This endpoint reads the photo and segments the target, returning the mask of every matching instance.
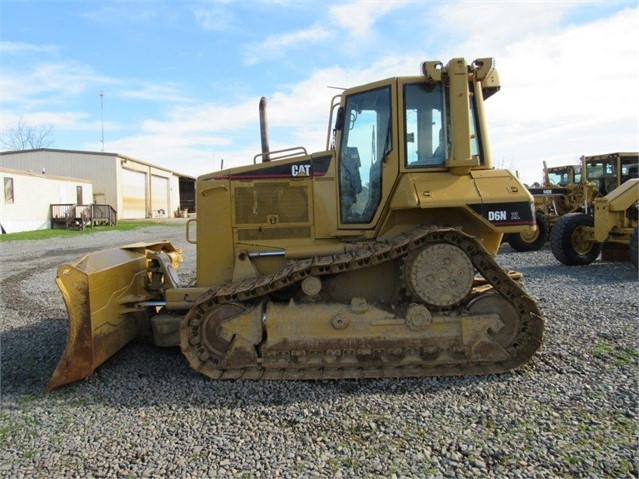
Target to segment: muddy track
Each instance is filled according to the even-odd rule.
[[[322,379],[376,377],[410,377],[473,374],[487,374],[507,371],[528,361],[541,344],[543,329],[543,322],[536,304],[478,243],[475,239],[457,230],[438,230],[431,228],[421,228],[387,242],[378,242],[364,245],[351,253],[290,262],[285,268],[268,276],[213,288],[190,312],[182,321],[182,350],[194,369],[216,379]],[[445,243],[457,246],[466,253],[481,276],[487,280],[493,290],[505,298],[514,306],[520,317],[519,329],[514,340],[506,345],[510,358],[492,363],[467,359],[446,365],[437,360],[424,360],[409,364],[400,362],[363,360],[358,364],[351,363],[348,367],[317,357],[313,363],[322,367],[300,366],[292,355],[288,356],[288,367],[266,367],[257,365],[240,369],[223,367],[224,358],[218,357],[208,349],[200,327],[207,315],[219,305],[236,302],[246,303],[290,286],[308,277],[341,274],[404,257],[428,243]],[[365,353],[354,351],[331,351],[341,357],[366,357]],[[387,351],[378,351],[377,357],[398,355],[399,343],[394,346],[391,354]],[[414,355],[415,351],[403,350],[399,356]]]

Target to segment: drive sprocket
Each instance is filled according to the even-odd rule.
[[[475,275],[473,265],[467,254],[457,246],[447,243],[428,243],[408,255],[404,267],[404,276],[405,286],[414,298],[430,307],[438,309],[452,307],[463,302],[471,292]]]

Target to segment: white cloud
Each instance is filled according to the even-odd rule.
[[[162,84],[147,82],[142,82],[133,89],[121,90],[117,92],[118,96],[129,98],[154,102],[177,103],[183,103],[192,101],[181,92],[181,86],[173,84]]]
[[[542,160],[552,165],[576,162],[579,156],[617,151],[637,151],[637,122],[639,110],[639,96],[636,86],[639,75],[639,32],[637,28],[636,10],[630,9],[585,25],[569,27],[519,41],[512,39],[506,52],[497,59],[503,90],[487,103],[494,153],[504,155],[513,160],[526,182],[541,178]]]
[[[322,21],[308,28],[278,35],[272,35],[261,41],[252,43],[246,46],[244,58],[247,64],[254,64],[264,60],[271,60],[294,50],[300,51],[309,46],[338,35],[343,38],[336,48],[341,49],[340,54],[355,54],[357,50],[367,45],[366,41],[374,32],[373,27],[378,20],[390,12],[400,8],[406,4],[406,0],[388,0],[381,2],[366,0],[356,0],[352,2],[329,6],[327,15]],[[327,48],[328,52],[332,48]]]
[[[67,129],[77,131],[88,131],[96,128],[97,123],[91,121],[87,113],[83,112],[57,112],[44,111],[35,113],[25,114],[23,117],[26,123],[35,125],[40,124],[47,124],[54,125],[58,128]]]
[[[639,77],[639,45],[638,12],[636,7],[629,7],[612,14],[605,12],[606,3],[567,2],[460,2],[439,4],[429,35],[429,40],[448,39],[438,53],[443,60],[456,56],[465,56],[468,61],[484,56],[495,56],[502,86],[500,93],[489,99],[486,106],[490,139],[495,164],[518,170],[522,179],[530,183],[541,179],[544,160],[550,165],[578,162],[579,155],[621,151],[637,151],[637,127],[639,108],[639,96],[635,86]],[[584,11],[592,17],[591,21],[577,21]]]
[[[234,17],[230,9],[226,8],[227,1],[219,1],[217,2],[209,2],[209,4],[198,5],[197,7],[192,9],[192,12],[198,25],[205,30],[219,32],[223,32],[233,29]]]
[[[144,24],[158,17],[158,7],[151,2],[140,1],[136,2],[128,2],[87,2],[88,9],[82,11],[81,16],[98,24],[123,26],[123,23],[136,24]]]
[[[401,7],[407,3],[405,0],[387,0],[383,2],[364,0],[356,0],[349,3],[345,3],[337,5],[333,5],[329,8],[330,18],[332,19],[352,36],[361,38],[369,35],[373,26],[377,19],[396,9]]]
[[[448,47],[443,41],[444,49],[453,47],[457,50],[449,52],[451,57],[458,56],[477,57],[494,56],[510,48],[512,43],[524,41],[530,38],[538,38],[558,28],[560,21],[568,11],[578,6],[578,2],[557,1],[553,2],[489,2],[462,1],[458,2],[443,2],[438,5],[435,18],[429,24],[434,33],[431,37],[443,39],[454,38],[460,39]]]
[[[4,57],[4,55],[20,55],[36,53],[57,54],[59,51],[58,47],[54,45],[38,45],[22,42],[0,41],[0,51]]]
[[[170,134],[184,134],[204,132],[224,132],[240,129],[248,124],[257,117],[259,99],[245,100],[233,105],[225,106],[214,104],[206,104],[194,106],[183,106],[175,108],[168,112],[165,120],[145,120],[142,126],[145,132],[163,135]]]
[[[263,61],[268,61],[276,57],[283,55],[285,50],[290,48],[303,49],[308,43],[315,43],[332,35],[330,31],[318,25],[314,25],[307,29],[286,33],[281,35],[269,36],[263,41],[259,42],[255,42],[246,46],[244,56],[246,64],[254,64]]]
[[[12,70],[3,68],[2,75],[2,95],[4,103],[17,103],[32,104],[41,102],[56,103],[67,97],[75,96],[85,91],[89,83],[107,83],[111,81],[95,72],[91,67],[74,61],[65,61],[63,62],[46,62],[38,63],[29,70],[25,71]]]

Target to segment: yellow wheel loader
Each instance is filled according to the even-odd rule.
[[[96,368],[135,336],[150,336],[159,346],[179,346],[194,370],[216,379],[301,379],[407,377],[501,373],[526,363],[540,347],[544,323],[535,301],[521,289],[518,274],[500,268],[494,257],[505,233],[534,231],[533,200],[527,189],[509,171],[493,169],[484,114],[484,101],[501,88],[491,57],[469,63],[458,57],[445,64],[438,61],[423,62],[419,76],[391,78],[345,90],[331,102],[325,151],[310,154],[302,147],[269,151],[265,103],[261,102],[262,151],[250,165],[202,175],[196,180],[196,217],[187,224],[186,240],[197,244],[197,277],[194,285],[181,285],[175,271],[182,253],[168,242],[136,244],[91,254],[59,268],[57,279],[69,312],[69,339],[61,361],[46,388],[50,389],[91,375]]]

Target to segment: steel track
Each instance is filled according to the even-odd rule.
[[[214,379],[241,379],[290,380],[356,378],[446,376],[500,373],[513,369],[527,362],[541,345],[544,323],[536,303],[511,277],[480,244],[476,239],[456,229],[438,229],[430,227],[422,227],[392,239],[365,244],[346,254],[323,256],[289,262],[287,266],[269,275],[215,287],[200,298],[181,322],[182,350],[194,369]],[[316,361],[312,364],[301,364],[291,361],[290,366],[275,369],[257,364],[253,367],[224,369],[219,366],[221,360],[208,352],[202,342],[199,326],[210,310],[223,303],[243,303],[262,297],[298,282],[309,276],[333,275],[357,270],[400,258],[428,243],[451,243],[462,249],[469,256],[475,269],[491,286],[490,290],[499,294],[510,302],[518,311],[520,318],[520,327],[515,339],[505,346],[510,355],[508,359],[494,362],[471,360],[463,360],[452,364],[430,363],[426,360],[408,364],[387,360],[363,361],[355,365],[331,367],[330,362]],[[347,355],[354,351],[342,351]]]

